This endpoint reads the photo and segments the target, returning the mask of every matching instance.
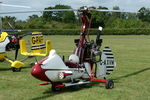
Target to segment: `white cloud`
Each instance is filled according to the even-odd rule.
[[[118,6],[122,9],[130,11],[136,11],[140,9],[142,7],[148,7],[149,9],[150,5],[149,6],[150,2],[149,0],[109,0],[109,2],[107,2],[104,4],[103,5],[108,7],[111,8],[114,6]]]

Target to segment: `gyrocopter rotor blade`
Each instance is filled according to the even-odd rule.
[[[78,11],[78,9],[50,9],[48,10],[39,10],[25,11],[14,11],[10,12],[12,11],[8,12],[0,12],[0,14],[10,14],[23,13],[27,13],[40,12],[53,12],[62,11],[60,12],[67,11]]]
[[[2,18],[0,16],[0,31],[2,31]]]
[[[32,8],[30,6],[26,6],[18,5],[6,4],[5,4],[1,2],[0,5],[0,6],[4,6],[13,7],[26,8]]]
[[[0,14],[10,14],[23,13],[27,13],[40,12],[59,12],[72,11],[80,11],[78,12],[82,11],[86,11],[85,10],[89,11],[93,11],[106,12],[122,12],[131,13],[135,13],[137,12],[132,12],[120,10],[111,10],[97,9],[90,9],[86,8],[88,9],[55,9],[41,10],[36,10],[22,11],[12,11],[8,12],[10,11],[6,12],[0,12]]]
[[[102,9],[90,9],[90,11],[94,11],[105,12],[116,12],[129,13],[138,13],[136,12],[129,11],[119,10],[114,10]]]

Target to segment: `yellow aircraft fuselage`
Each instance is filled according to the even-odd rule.
[[[2,34],[0,36],[0,60],[4,60],[6,55],[5,51],[6,53],[6,46],[10,41],[8,37],[8,34],[6,32],[2,32]]]
[[[11,67],[15,68],[19,68],[18,69],[22,67],[22,66],[25,64],[19,61],[14,61],[8,58],[6,54],[6,47],[7,45],[10,41],[8,37],[8,34],[6,32],[2,32],[2,34],[0,36],[0,61],[4,61],[5,60],[11,63]]]

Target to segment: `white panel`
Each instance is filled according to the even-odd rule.
[[[111,74],[116,66],[116,63],[114,59],[113,53],[112,53],[110,48],[108,47],[104,48],[104,49],[101,56],[101,62],[98,64],[97,69],[97,77],[104,77],[108,74]]]
[[[43,64],[42,67],[44,69],[68,69],[68,68],[64,63],[60,56],[58,56],[54,50],[51,50],[47,60],[46,60],[41,64]]]
[[[6,39],[2,42],[0,42],[0,53],[2,53],[6,51],[6,46],[10,41],[7,36]]]
[[[106,75],[106,67],[104,63],[102,62],[105,62],[106,58],[106,55],[102,52],[101,59],[102,60],[99,64],[98,62],[97,69],[97,74],[96,72],[97,77],[105,77]]]

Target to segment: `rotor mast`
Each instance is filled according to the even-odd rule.
[[[85,9],[81,10],[82,13],[81,17],[82,23],[82,27],[79,41],[77,48],[75,51],[75,53],[79,58],[81,63],[83,61],[84,51],[84,43],[87,41],[86,36],[88,36],[88,30],[90,26],[90,24],[91,14],[90,14],[88,9],[87,8],[83,8]]]

